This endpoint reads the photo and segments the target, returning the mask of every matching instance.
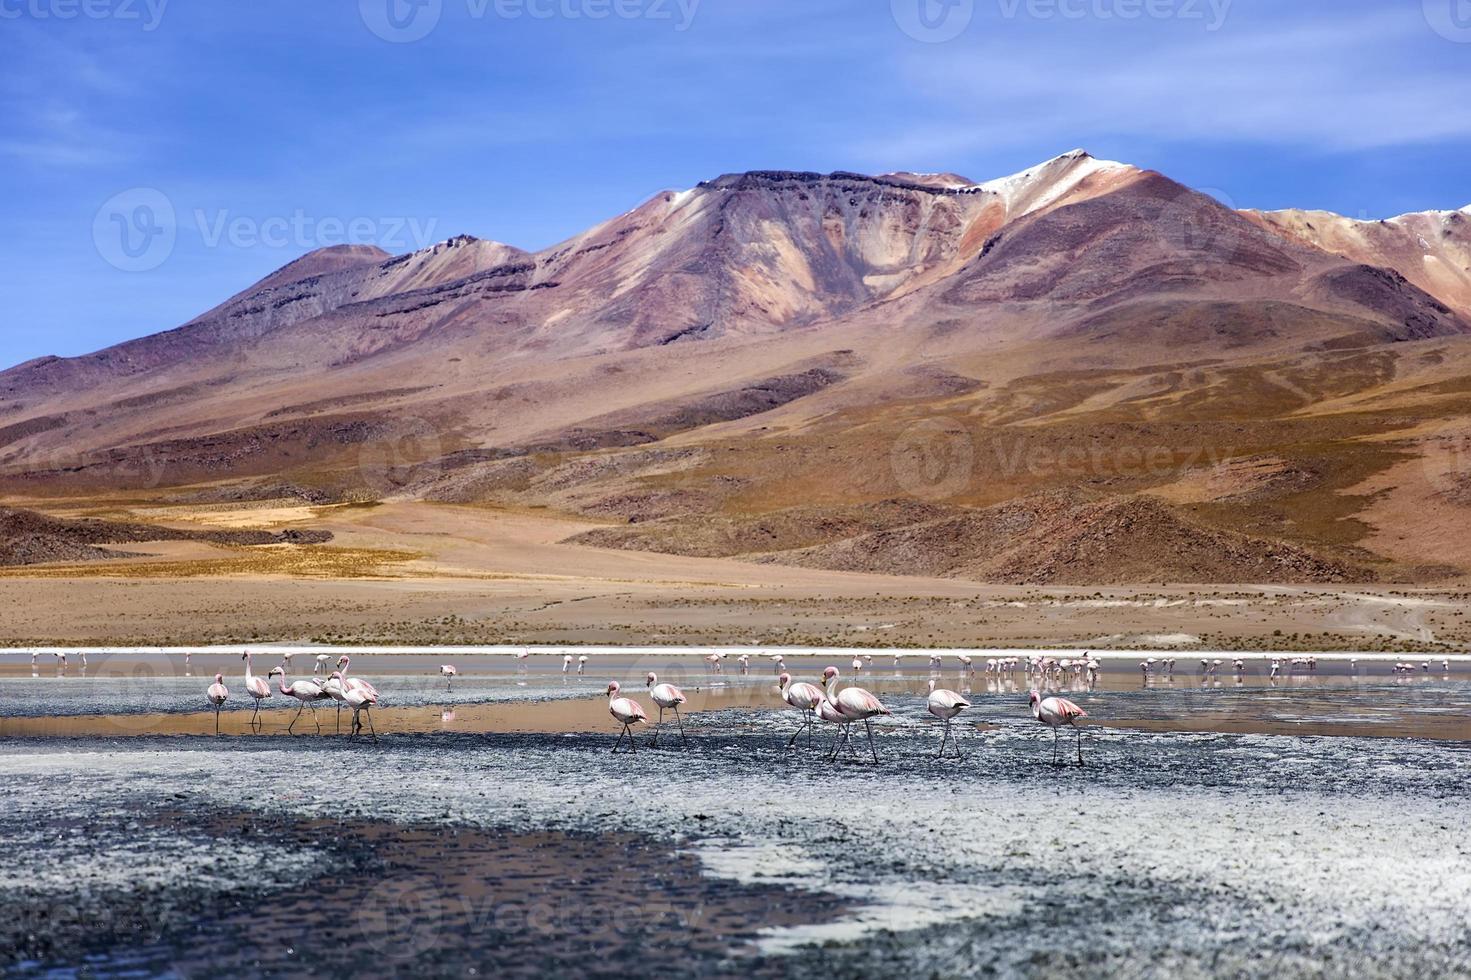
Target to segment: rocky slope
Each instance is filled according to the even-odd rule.
[[[319,500],[405,497],[543,507],[648,526],[589,538],[605,545],[749,556],[782,550],[782,560],[1008,580],[1241,575],[1267,581],[1400,575],[1429,546],[1355,517],[1370,505],[1355,485],[1423,457],[1423,473],[1442,474],[1434,428],[1471,410],[1471,261],[1463,212],[1361,222],[1320,214],[1237,212],[1157,174],[1073,151],[1013,176],[978,183],[952,174],[745,172],[667,193],[541,253],[464,236],[397,258],[361,245],[312,252],[183,326],[76,359],[40,359],[0,373],[0,492],[59,497],[124,490],[248,497],[252,487],[290,485]],[[1318,477],[1313,494],[1285,481],[1257,495],[1187,504],[1170,486],[1202,485],[1201,471],[1237,458],[1268,458]],[[1028,538],[1015,523],[1050,492],[1104,494],[1063,508],[1047,533]],[[1008,561],[993,526],[1029,542]],[[1182,542],[1175,555],[1138,549],[1159,536]],[[1378,482],[1375,507],[1409,487]],[[746,547],[769,531],[779,548]]]

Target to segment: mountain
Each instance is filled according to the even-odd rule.
[[[1117,575],[1144,575],[1160,536],[1192,542],[1161,574],[1273,580],[1446,576],[1471,562],[1455,543],[1398,533],[1393,501],[1460,505],[1458,456],[1443,451],[1467,410],[1466,356],[1471,347],[1471,216],[1455,211],[1364,223],[1320,213],[1235,211],[1158,173],[1094,158],[1079,149],[1009,177],[977,183],[956,174],[748,172],[657,195],[630,211],[539,253],[463,236],[396,258],[367,245],[313,251],[183,326],[76,359],[43,358],[0,372],[0,490],[15,495],[222,493],[235,500],[289,484],[325,500],[404,497],[551,507],[612,523],[598,544],[767,560],[1027,581],[1110,574],[1099,541],[1118,545]],[[1243,460],[1269,459],[1295,477],[1245,496],[1228,492]],[[969,542],[952,562],[906,559],[946,540]],[[1043,528],[996,552],[997,528]]]

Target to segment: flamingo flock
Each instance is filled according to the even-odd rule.
[[[835,665],[824,669],[819,684],[795,679],[781,652],[765,653],[777,673],[777,692],[782,703],[800,714],[785,746],[791,752],[805,735],[807,748],[813,748],[819,723],[834,725],[834,737],[825,751],[830,762],[843,752],[857,757],[865,741],[874,764],[880,760],[872,722],[894,714],[875,694],[845,679]],[[311,676],[291,681],[292,653],[286,652],[264,678],[254,673],[251,652],[244,652],[244,695],[253,701],[249,727],[259,729],[262,705],[279,696],[298,705],[285,730],[292,735],[307,711],[317,734],[322,730],[318,707],[331,701],[336,710],[336,728],[340,734],[342,708],[352,711],[350,734],[377,737],[371,710],[379,704],[379,694],[370,682],[350,675],[350,657],[316,654]],[[1098,659],[1086,650],[1081,656],[1061,657],[1042,655],[979,658],[963,652],[951,654],[964,682],[983,664],[988,691],[1018,690],[1018,679],[1024,679],[1033,720],[1053,730],[1053,764],[1059,764],[1063,728],[1074,731],[1077,764],[1083,764],[1080,724],[1089,714],[1065,696],[1043,696],[1049,690],[1092,691],[1102,668]],[[942,688],[932,678],[925,693],[924,711],[937,721],[941,738],[934,757],[962,760],[967,757],[954,722],[972,706],[969,683],[962,684],[965,695]],[[667,714],[672,713],[681,747],[691,744],[682,721],[690,702],[684,691],[650,671],[645,678],[648,695],[657,710],[648,746],[658,748]],[[634,726],[650,723],[650,715],[614,681],[607,688],[609,714],[621,726],[613,751],[635,753]],[[1269,666],[1269,679],[1317,674],[1319,657],[1311,655],[1261,657]],[[1207,683],[1228,669],[1240,686],[1247,674],[1247,659],[1200,658],[1200,678]],[[1382,664],[1395,675],[1430,674],[1436,666],[1448,677],[1452,666],[1446,657]],[[220,714],[232,696],[222,674],[215,674],[204,695],[215,716],[215,735],[221,734]],[[1172,681],[1177,661],[1172,657],[1146,657],[1138,665],[1147,687],[1156,676]],[[561,673],[585,675],[589,655],[562,654]],[[853,681],[874,670],[873,655],[854,654],[850,663]],[[712,652],[701,657],[708,675],[723,676],[724,653]],[[459,672],[453,664],[443,664],[437,669],[450,693]],[[753,654],[730,655],[743,676],[749,673]],[[526,647],[514,654],[519,672],[526,672],[532,651]],[[68,665],[67,651],[49,651],[63,677]],[[926,653],[934,673],[944,670],[946,654]],[[1347,659],[1350,675],[1360,676],[1359,657]],[[85,673],[88,654],[74,650]],[[897,670],[909,654],[892,655]],[[30,651],[33,674],[40,654]]]
[[[281,664],[271,669],[264,680],[253,673],[251,655],[248,651],[241,655],[245,665],[245,691],[255,704],[248,726],[255,730],[259,729],[261,704],[270,700],[277,693],[298,703],[298,708],[287,728],[288,733],[292,733],[303,712],[310,709],[317,732],[321,732],[317,703],[334,700],[337,704],[339,732],[341,707],[346,706],[353,711],[351,734],[361,734],[365,719],[370,735],[377,740],[370,710],[378,704],[379,695],[375,687],[365,679],[349,676],[350,657],[341,655],[328,675],[331,655],[317,655],[313,677],[287,683],[291,656],[283,655]],[[230,696],[221,674],[217,674],[206,692],[207,701],[213,706],[215,714],[215,733],[219,735],[219,713]],[[279,677],[274,691],[270,682]]]

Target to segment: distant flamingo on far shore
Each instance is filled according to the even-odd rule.
[[[452,689],[452,681],[457,675],[457,669],[452,665],[445,664],[440,666],[440,674],[446,678],[447,692]]]

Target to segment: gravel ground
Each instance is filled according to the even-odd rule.
[[[718,885],[700,893],[703,906],[746,909],[748,927],[690,957],[679,939],[607,943],[572,971],[609,974],[668,969],[704,975],[947,976],[1344,976],[1466,975],[1471,961],[1471,845],[1462,828],[1471,789],[1471,743],[1403,738],[1143,733],[1093,728],[1084,741],[1087,766],[1050,766],[1051,735],[988,702],[983,718],[999,727],[966,736],[966,760],[935,760],[936,733],[912,698],[878,738],[880,762],[826,762],[820,752],[783,752],[792,717],[737,708],[700,715],[689,747],[611,756],[612,735],[386,735],[377,745],[334,738],[165,738],[12,740],[0,745],[0,824],[10,861],[0,876],[0,932],[13,972],[60,968],[108,975],[127,958],[83,943],[88,915],[144,916],[175,964],[190,962],[189,936],[230,908],[242,933],[278,920],[281,890],[341,891],[389,906],[430,879],[436,894],[464,897],[472,880],[425,868],[369,870],[345,886],[339,858],[375,826],[486,834],[486,840],[545,834],[611,842],[599,874],[571,873],[564,892],[609,895],[608,873],[639,881],[686,861]],[[470,929],[482,942],[411,944],[406,960],[383,953],[370,917],[345,933],[321,933],[334,951],[357,934],[371,957],[353,968],[460,975],[497,963],[498,932]],[[1095,718],[1131,707],[1138,714],[1194,703],[1198,690],[1078,696]],[[1466,691],[1391,689],[1368,692],[1376,703],[1463,703]],[[776,888],[786,911],[777,922],[745,902],[751,888]],[[201,832],[200,821],[250,818],[253,832],[241,838]],[[295,957],[280,972],[342,972],[340,958]],[[678,888],[641,890],[634,908],[665,907]],[[300,830],[309,821],[348,821],[324,837]]]

